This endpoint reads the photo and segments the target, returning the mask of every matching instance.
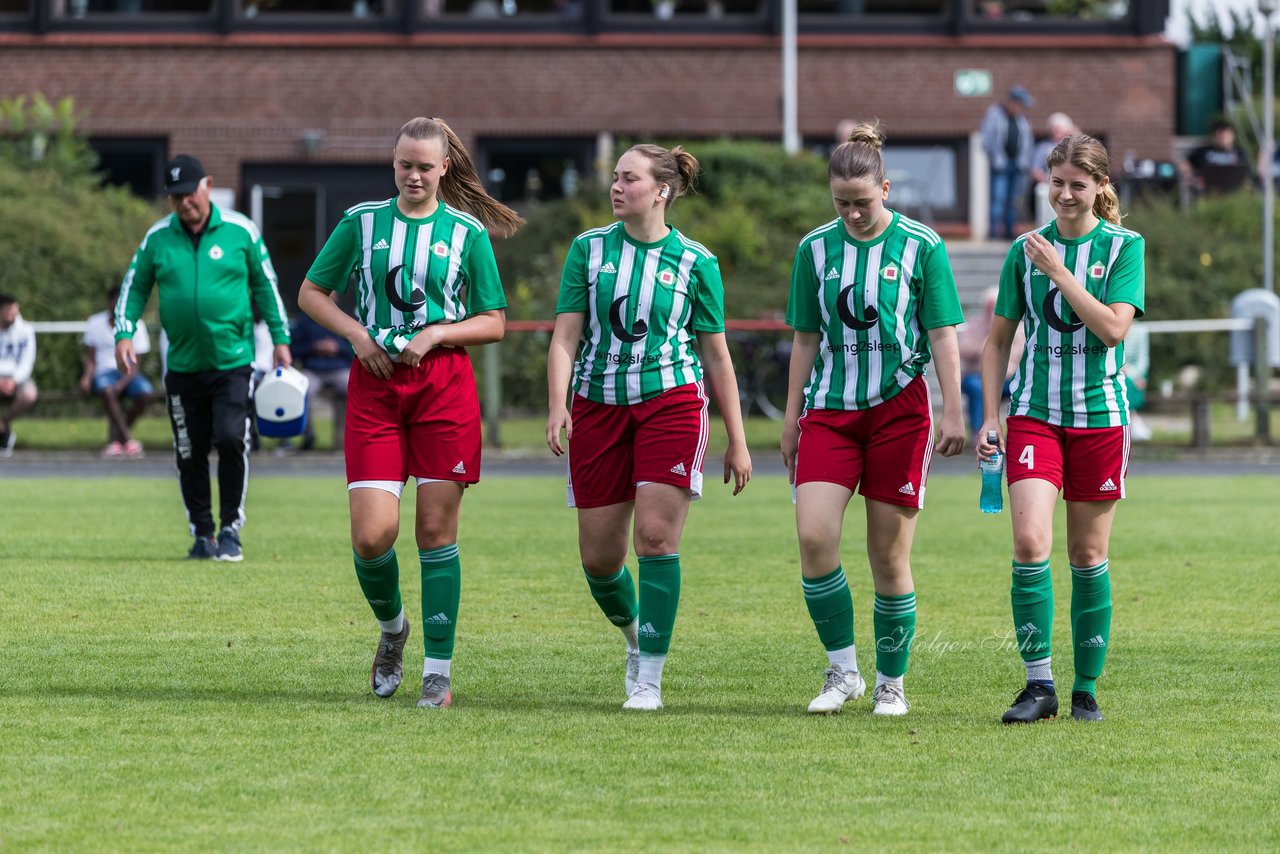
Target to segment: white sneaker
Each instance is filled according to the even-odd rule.
[[[844,704],[849,701],[857,700],[864,695],[866,686],[864,680],[857,671],[849,672],[844,670],[837,664],[833,664],[826,672],[824,685],[822,691],[808,706],[808,714],[835,714],[841,712]]]
[[[889,716],[898,716],[905,715],[911,706],[906,699],[902,688],[893,684],[886,683],[876,687],[873,693],[874,707],[872,713],[876,715]]]
[[[623,706],[624,710],[641,710],[650,711],[663,709],[659,687],[648,683],[638,683]]]
[[[625,691],[628,698],[634,692],[639,678],[640,660],[640,655],[638,650],[628,650],[626,659]]]

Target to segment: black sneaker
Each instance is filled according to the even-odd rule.
[[[395,693],[402,681],[402,662],[403,650],[410,633],[410,621],[406,618],[401,632],[397,633],[382,632],[372,665],[370,677],[371,688],[376,696],[382,698],[390,697]]]
[[[197,536],[187,556],[188,560],[207,560],[216,558],[218,550],[218,545],[213,537],[201,536]]]
[[[1056,717],[1059,707],[1058,700],[1053,689],[1038,683],[1028,683],[1022,692],[1017,695],[1011,708],[1004,713],[1001,723],[1030,723],[1040,720]]]
[[[1103,716],[1099,710],[1094,695],[1083,691],[1073,691],[1071,705],[1071,717],[1076,720],[1082,721],[1099,722],[1103,720]]]
[[[231,528],[225,526],[220,532],[217,539],[217,549],[214,558],[219,561],[238,562],[243,561],[243,556],[240,538],[237,532]]]

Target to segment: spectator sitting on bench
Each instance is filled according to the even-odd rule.
[[[36,385],[31,379],[34,366],[36,344],[33,326],[22,319],[16,297],[8,294],[0,294],[0,404],[9,403],[7,415],[0,416],[0,457],[10,458],[17,438],[12,429],[12,421],[34,408],[38,395]]]
[[[313,415],[308,418],[301,448],[305,451],[315,447],[314,423],[314,396],[317,392],[326,392],[340,404],[346,403],[348,379],[353,359],[353,352],[348,342],[342,337],[331,332],[303,312],[299,312],[293,321],[291,331],[294,355],[301,361],[303,370],[310,382],[308,394],[308,408]],[[341,436],[335,432],[335,449],[341,449]]]
[[[1211,141],[1192,150],[1183,165],[1196,192],[1230,192],[1241,188],[1252,181],[1252,172],[1247,155],[1238,142],[1234,126],[1226,119],[1218,119],[1211,124]]]
[[[107,291],[107,309],[88,317],[82,341],[84,371],[79,383],[82,393],[101,395],[108,422],[108,441],[102,453],[105,458],[139,458],[145,455],[142,443],[131,436],[131,429],[151,400],[155,390],[140,371],[127,378],[117,368],[115,353],[115,325],[114,312],[120,289],[117,285]],[[135,353],[142,354],[150,352],[150,339],[145,323],[140,320],[137,325],[134,340]],[[122,398],[130,402],[127,412],[122,405]]]

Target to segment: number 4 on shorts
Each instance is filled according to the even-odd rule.
[[[1026,445],[1018,459],[1018,462],[1030,470],[1034,469],[1034,446],[1030,445]]]

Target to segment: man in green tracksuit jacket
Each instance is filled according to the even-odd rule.
[[[174,213],[153,224],[143,239],[124,278],[115,310],[116,359],[121,373],[132,376],[138,366],[132,337],[154,287],[158,290],[160,319],[168,340],[165,384],[182,494],[194,540],[188,558],[242,561],[241,531],[248,472],[252,362],[255,354],[253,305],[257,307],[271,334],[276,365],[291,365],[287,319],[268,252],[254,223],[239,213],[221,210],[210,202],[211,181],[197,159],[182,154],[167,163],[164,182]],[[217,449],[221,528],[216,533],[212,514],[208,456],[211,446]]]

